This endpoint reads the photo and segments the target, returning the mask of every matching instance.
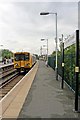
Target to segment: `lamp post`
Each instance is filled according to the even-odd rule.
[[[48,66],[48,39],[40,39],[42,40],[40,41],[45,41],[46,40],[47,42],[47,68]]]
[[[57,13],[49,12],[41,12],[40,15],[44,15],[55,14],[56,20],[56,41],[55,39],[56,43],[56,68],[55,66],[56,74],[56,80],[58,80],[58,69],[57,65],[58,61],[58,59],[57,55],[58,57],[57,53],[58,49],[57,40]]]
[[[40,54],[42,57],[42,45],[40,48]]]

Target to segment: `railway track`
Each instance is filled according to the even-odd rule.
[[[4,74],[0,74],[0,87],[7,81],[12,77],[14,77],[15,76],[17,72],[16,69],[12,69],[8,70],[6,73],[6,71],[2,73]]]
[[[19,72],[15,71],[17,70],[12,68],[14,67],[11,68],[6,70],[5,68],[3,72],[2,73],[1,75],[0,73],[0,100],[14,87],[24,76],[26,74],[21,73],[23,74],[19,74]],[[28,71],[27,70],[27,72],[28,72]]]
[[[14,68],[14,64],[13,63],[11,64],[5,64],[1,66],[0,67],[0,74],[2,74],[2,73]]]
[[[1,71],[2,68],[2,72],[0,72],[0,95],[0,100],[14,87],[21,79],[24,75],[22,74],[23,75],[19,75],[19,72],[16,71],[16,68],[15,70],[11,64],[11,68],[10,66],[3,66],[1,69],[0,67],[0,71]],[[7,69],[7,67],[8,67],[8,68]]]
[[[0,79],[0,88],[4,88],[2,87],[4,86],[14,78],[19,74],[18,72],[14,71],[12,73],[5,75],[7,76],[2,77],[2,79]]]
[[[19,75],[18,71],[17,73],[16,73],[13,75],[9,77],[9,80],[8,78],[5,82],[4,81],[0,87],[0,100],[14,87],[21,79],[24,75]]]

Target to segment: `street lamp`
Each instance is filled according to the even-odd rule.
[[[44,15],[55,14],[56,18],[56,41],[55,39],[56,43],[56,80],[58,80],[58,71],[57,62],[58,64],[57,55],[58,57],[57,53],[58,49],[57,40],[57,13],[49,12],[41,12],[40,15]]]
[[[40,41],[45,41],[46,40],[47,42],[47,68],[48,66],[48,39],[40,39],[42,40]]]

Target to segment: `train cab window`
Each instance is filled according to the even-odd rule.
[[[29,53],[27,54],[15,54],[15,61],[20,61],[23,60],[21,61],[25,60],[29,60]]]
[[[15,54],[15,61],[25,60],[23,59],[25,59],[25,55],[23,54]]]
[[[29,54],[26,54],[25,56],[25,60],[29,60]]]
[[[23,54],[20,55],[20,60],[25,60],[25,55]]]
[[[20,59],[20,55],[19,54],[15,54],[15,59],[14,57],[15,61],[19,61]]]

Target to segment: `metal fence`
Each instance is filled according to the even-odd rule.
[[[56,59],[55,56],[50,56],[52,57],[48,57],[48,65],[54,69],[55,71],[55,63]]]
[[[75,78],[75,54],[67,54],[69,55],[64,55],[64,79],[69,86],[75,91],[75,81],[76,83]],[[61,63],[62,65],[62,59],[61,55],[58,55],[58,73],[62,78],[62,68]],[[54,56],[52,56],[48,58],[48,62],[49,66],[53,68],[55,71],[55,63],[56,57]],[[80,86],[79,88],[79,96],[80,94]],[[79,77],[80,79],[80,74]],[[80,80],[79,83],[80,85]]]
[[[72,89],[75,90],[75,54],[68,54],[70,55],[66,55],[64,58],[65,67],[64,68],[64,77],[65,81],[69,84]]]

